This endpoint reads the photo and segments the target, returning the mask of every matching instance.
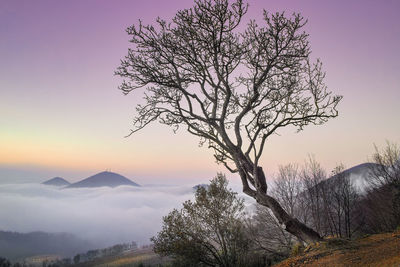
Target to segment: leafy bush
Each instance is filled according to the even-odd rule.
[[[297,256],[303,253],[304,249],[304,245],[301,243],[296,243],[292,248],[291,252],[291,256]]]
[[[243,199],[238,198],[236,193],[227,188],[228,183],[224,175],[218,174],[211,182],[209,188],[200,187],[197,189],[194,202],[189,200],[184,203],[181,210],[175,209],[163,218],[163,228],[156,236],[151,239],[155,243],[154,251],[164,256],[170,256],[175,259],[177,266],[200,266],[204,265],[213,266],[248,266],[246,259],[249,253],[250,241],[245,233],[244,216],[244,206]]]

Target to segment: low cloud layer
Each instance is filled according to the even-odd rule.
[[[150,243],[149,238],[154,235],[161,229],[162,217],[174,208],[180,208],[183,201],[194,198],[191,186],[164,186],[140,187],[122,186],[115,188],[95,188],[61,189],[39,184],[9,184],[0,186],[0,230],[22,232],[40,231],[51,232],[68,232],[87,240],[94,242],[100,246],[108,246],[117,243],[135,241],[141,244]]]

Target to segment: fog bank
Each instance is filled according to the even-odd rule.
[[[40,231],[49,232],[64,232],[71,233],[77,236],[103,246],[108,246],[117,243],[135,241],[141,244],[150,243],[149,238],[157,233],[161,229],[162,217],[174,208],[180,208],[183,201],[193,198],[192,186],[162,186],[142,187],[122,186],[115,188],[102,187],[94,188],[61,189],[40,184],[7,184],[0,186],[0,230],[22,232]]]

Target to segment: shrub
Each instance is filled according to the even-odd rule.
[[[304,249],[304,245],[303,244],[299,242],[300,243],[296,243],[292,248],[291,252],[291,256],[297,256],[303,253]]]

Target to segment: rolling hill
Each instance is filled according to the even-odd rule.
[[[113,172],[105,171],[104,171],[89,177],[85,179],[75,183],[69,185],[67,188],[85,188],[89,187],[91,188],[96,187],[100,187],[104,186],[109,187],[115,187],[123,185],[136,186],[140,186],[140,185],[119,174]]]
[[[24,258],[39,255],[46,255],[51,254],[58,255],[61,257],[70,257],[79,252],[86,251],[95,247],[96,246],[71,234],[63,233],[53,233],[39,232],[21,233],[6,231],[0,231],[0,256],[7,258],[13,261],[19,260],[23,260]]]
[[[71,184],[71,183],[64,179],[60,177],[55,177],[42,183],[43,184],[48,185],[61,187],[62,186],[67,186]]]
[[[333,182],[334,183],[338,180],[340,176],[344,176],[349,177],[349,178],[351,182],[356,188],[359,193],[364,193],[368,187],[369,185],[369,180],[371,169],[378,165],[374,164],[376,163],[364,163],[352,167],[343,171],[343,172],[333,176],[326,180],[329,183]]]

